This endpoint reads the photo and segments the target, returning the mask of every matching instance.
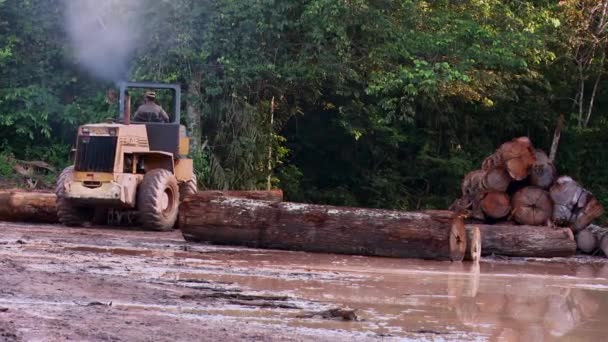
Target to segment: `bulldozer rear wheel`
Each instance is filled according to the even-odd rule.
[[[79,207],[69,200],[65,198],[65,182],[73,180],[74,168],[75,167],[71,166],[63,170],[58,179],[56,186],[55,192],[57,196],[57,213],[59,221],[66,226],[77,227],[82,226],[89,223],[92,218],[93,209]]]
[[[193,175],[193,178],[190,180],[181,184],[180,185],[180,201],[183,201],[184,198],[189,195],[195,194],[198,192],[197,179],[196,175]]]
[[[172,229],[177,219],[179,203],[179,189],[177,181],[174,175],[169,171],[162,169],[155,169],[145,174],[143,181],[139,187],[137,201],[140,221],[144,228],[161,231],[167,231]]]

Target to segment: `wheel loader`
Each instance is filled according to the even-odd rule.
[[[61,173],[56,186],[58,216],[61,223],[70,226],[80,226],[92,223],[103,223],[117,221],[127,216],[129,222],[137,221],[144,228],[154,230],[171,230],[177,221],[179,202],[184,196],[197,191],[197,183],[193,168],[193,161],[189,157],[189,139],[184,126],[180,124],[181,86],[174,84],[166,84],[135,82],[123,82],[118,85],[119,90],[118,103],[118,120],[112,120],[108,123],[86,124],[78,128],[76,147],[73,152],[74,165],[67,168]],[[172,95],[172,109],[167,111],[170,117],[169,122],[136,122],[131,119],[131,92],[137,92],[145,89],[167,92]]]

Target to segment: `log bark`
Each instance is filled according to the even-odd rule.
[[[56,213],[56,199],[55,195],[51,193],[35,192],[29,192],[9,191],[7,192],[0,192],[0,221],[26,222],[41,223],[57,223],[58,219]]]
[[[207,201],[213,198],[222,197],[230,197],[245,198],[255,200],[259,200],[275,202],[283,202],[283,194],[282,190],[246,191],[228,191],[210,190],[208,191],[200,191],[196,194],[191,195],[193,200],[200,200]]]
[[[491,254],[515,257],[565,257],[574,255],[576,252],[576,243],[571,230],[567,228],[554,229],[547,227],[508,225],[488,225],[466,224],[467,234],[470,234],[473,229],[479,228],[481,233],[482,253],[483,257]]]
[[[471,197],[485,191],[483,183],[485,175],[486,175],[486,171],[482,170],[476,170],[468,173],[465,177],[461,186],[462,196],[465,197]]]
[[[550,220],[553,213],[553,204],[549,195],[549,193],[538,187],[526,187],[516,193],[513,197],[512,203],[513,209],[513,217],[515,221],[521,224],[537,226],[546,225]]]
[[[222,244],[242,245],[251,247],[376,256],[462,261],[465,253],[466,241],[464,225],[461,219],[451,212],[445,211],[436,211],[412,213],[373,209],[338,207],[290,203],[276,203],[235,198],[218,198],[204,201],[191,196],[182,203],[180,219],[180,228],[186,240]]]
[[[506,217],[511,211],[511,205],[509,196],[507,194],[500,192],[490,192],[485,194],[481,202],[481,206],[482,210],[486,216],[495,219],[500,219]]]
[[[8,191],[0,191],[0,221],[43,223],[58,223],[58,219],[56,213],[56,197],[54,193],[44,192],[27,192],[15,190]],[[224,196],[266,200],[273,202],[281,202],[283,199],[283,194],[281,190],[273,190],[269,191],[201,191],[191,197],[195,199],[210,199]]]

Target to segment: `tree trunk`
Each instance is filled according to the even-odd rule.
[[[40,223],[58,223],[56,211],[56,197],[53,193],[30,192],[0,192],[0,221],[18,221]]]
[[[58,223],[58,219],[56,213],[56,197],[54,193],[40,192],[0,191],[0,221],[21,222],[46,223]],[[237,197],[253,199],[265,200],[273,202],[281,202],[283,199],[283,194],[281,190],[274,190],[270,191],[202,191],[190,196],[196,200],[207,200],[220,197]]]
[[[513,209],[513,217],[515,221],[521,224],[537,226],[549,224],[553,211],[553,204],[548,193],[542,189],[537,187],[526,187],[517,192],[513,197],[512,203]]]
[[[467,234],[471,234],[472,230],[478,227],[481,233],[482,255],[499,255],[515,257],[565,257],[574,255],[576,252],[576,243],[571,230],[567,228],[554,229],[546,227],[510,225],[488,225],[466,224]]]
[[[189,124],[190,150],[192,154],[199,152],[201,143],[201,95],[200,91],[202,80],[202,75],[200,72],[196,72],[188,84],[186,103],[186,112]]]
[[[212,243],[242,245],[259,248],[268,248],[344,254],[463,261],[466,245],[466,237],[462,220],[449,211],[439,211],[412,213],[383,210],[326,206],[290,203],[276,203],[234,198],[219,198],[208,200],[200,200],[194,196],[185,200],[181,208],[180,227],[187,241],[206,241]]]
[[[565,119],[563,114],[561,114],[558,119],[551,147],[549,158],[551,162],[554,162],[555,160],[561,137],[561,133],[564,126],[564,123]]]
[[[481,202],[481,207],[485,215],[486,216],[494,219],[498,219],[506,217],[511,211],[511,206],[510,199],[508,195],[502,192],[490,192],[485,194]]]

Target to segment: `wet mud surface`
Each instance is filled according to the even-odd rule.
[[[66,340],[111,341],[387,341],[415,340],[428,341],[556,341],[602,341],[608,332],[608,264],[602,259],[584,258],[544,260],[485,259],[478,265],[471,264],[316,254],[191,244],[184,242],[179,232],[166,233],[105,229],[73,229],[57,226],[0,223],[0,341],[59,341]]]

